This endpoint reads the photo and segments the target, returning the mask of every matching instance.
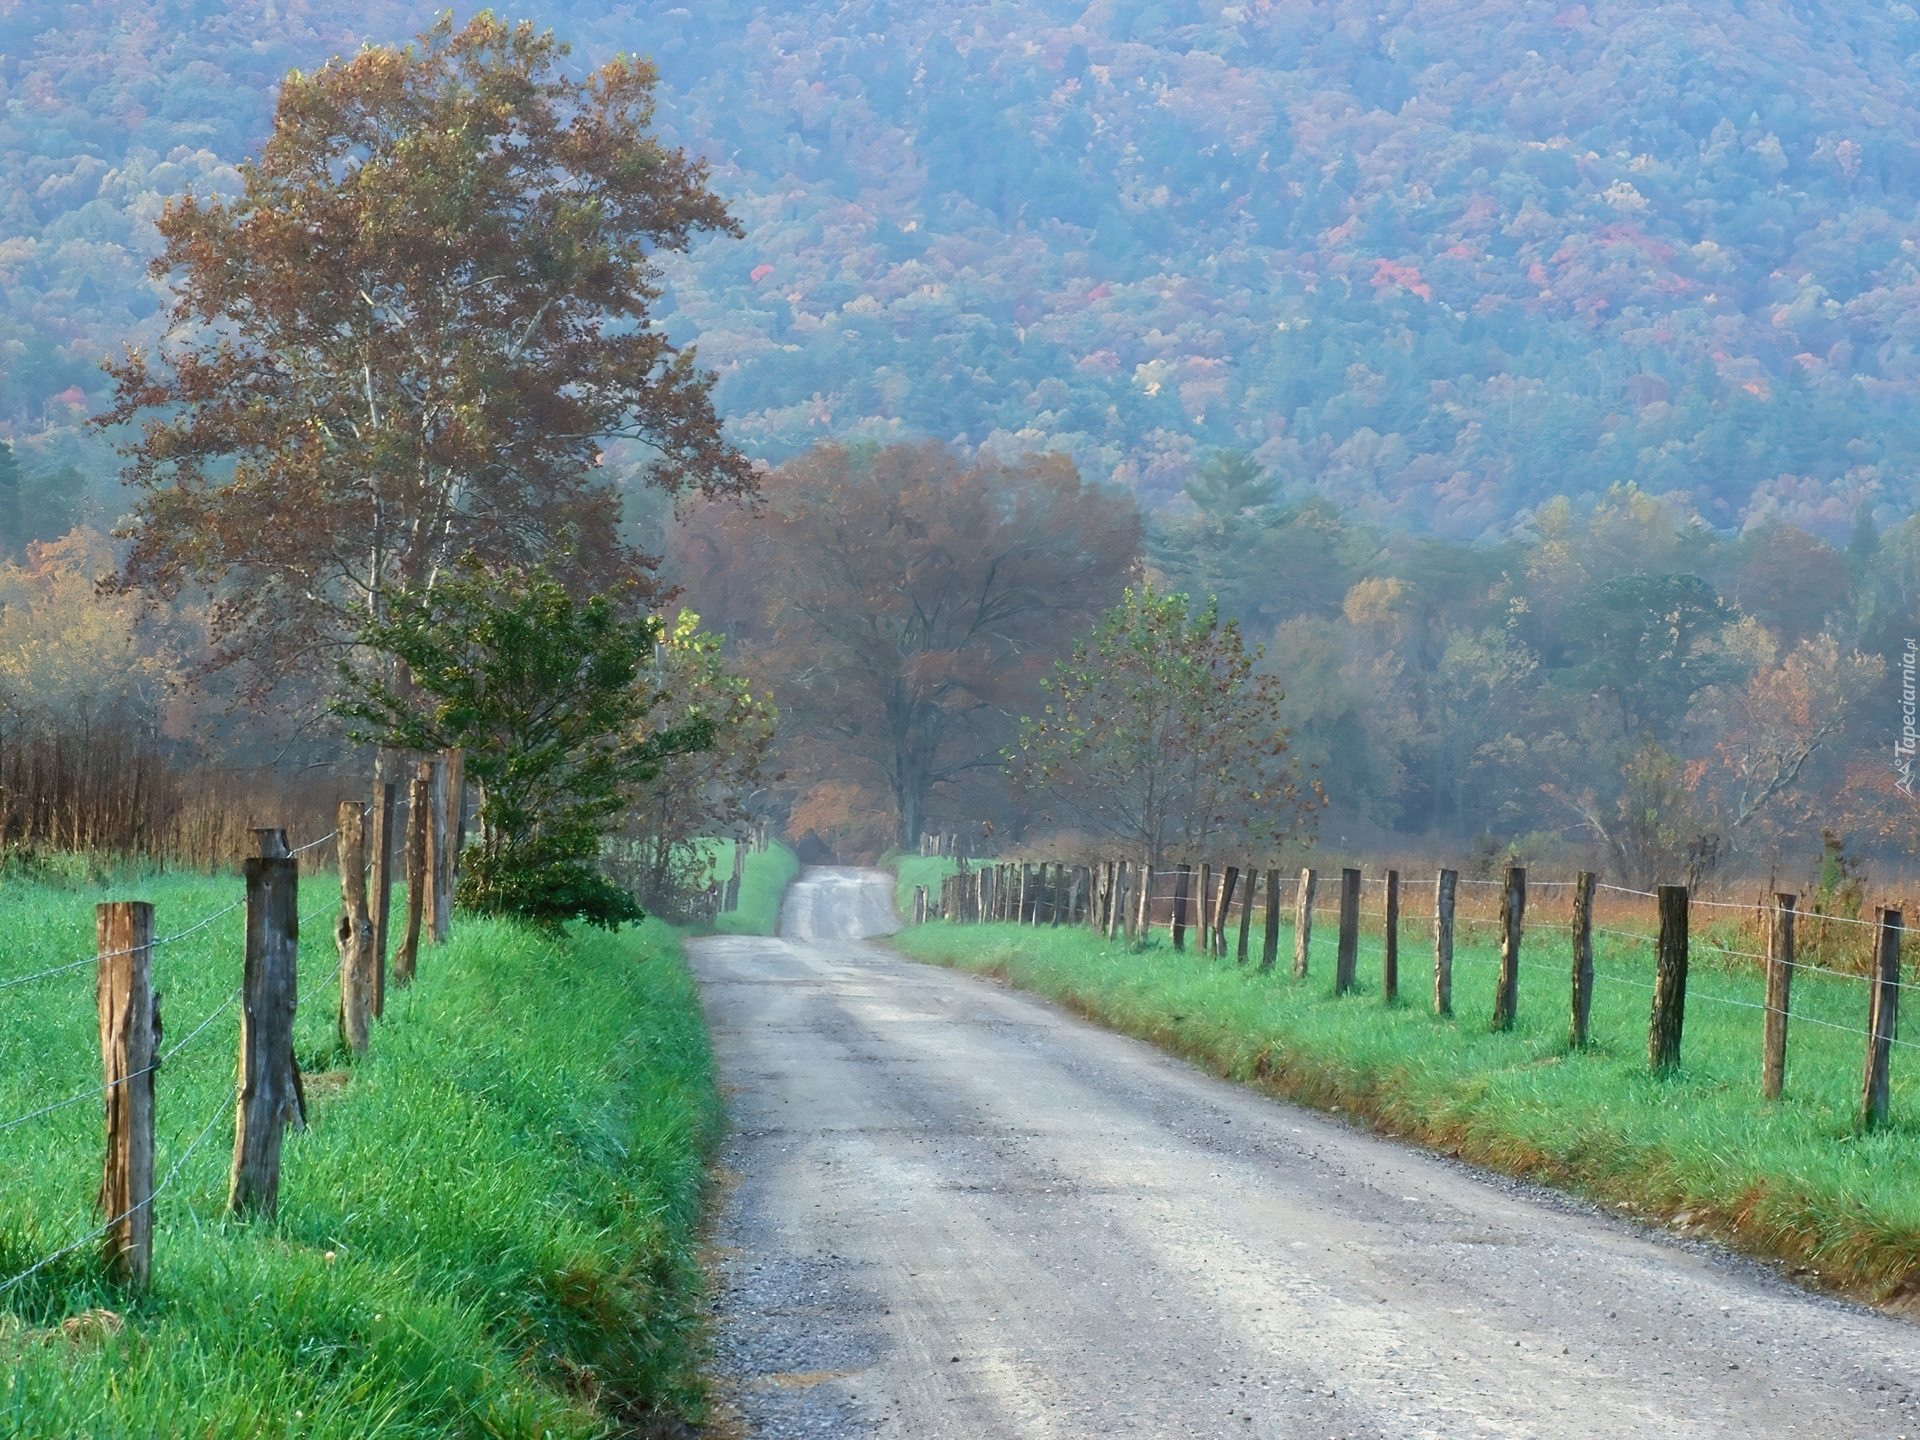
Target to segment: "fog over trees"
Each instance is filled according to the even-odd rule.
[[[469,549],[596,585],[624,576],[692,611],[780,718],[762,812],[870,853],[930,826],[1033,837],[1068,821],[1009,775],[1004,753],[1046,701],[1041,684],[1131,584],[1219,608],[1278,687],[1289,761],[1327,793],[1319,843],[1576,850],[1643,879],[1844,844],[1904,856],[1915,826],[1892,764],[1905,636],[1919,631],[1920,375],[1907,318],[1920,288],[1920,17],[1907,5],[1812,12],[1706,0],[1473,10],[1139,0],[1001,5],[557,3],[542,10],[576,79],[624,53],[659,67],[651,138],[564,157],[612,198],[669,191],[676,147],[707,167],[706,188],[648,221],[664,243],[613,290],[572,243],[549,245],[553,284],[616,322],[571,338],[639,363],[694,350],[656,396],[679,421],[626,435],[586,413],[619,397],[567,387],[564,356],[513,359],[507,321],[543,313],[531,279],[496,295],[424,264],[355,296],[345,274],[298,264],[296,227],[221,234],[198,216],[294,213],[308,161],[380,135],[314,89],[312,153],[263,149],[289,73],[424,30],[435,6],[242,4],[214,12],[150,1],[87,11],[24,2],[0,19],[0,532],[23,603],[0,615],[16,671],[6,721],[107,709],[191,749],[237,682],[186,688],[222,639],[283,670],[320,630],[343,636],[373,491],[341,475],[471,474],[385,563],[426,573]],[[121,376],[126,420],[186,392],[144,390],[122,347],[154,349],[177,321],[169,278],[146,270],[167,249],[182,262],[221,247],[260,325],[279,315],[310,354],[376,337],[368,424],[344,364],[332,397],[237,368],[202,377],[236,413],[269,394],[284,425],[194,450],[149,439],[146,500],[121,482],[125,429],[89,430]],[[281,485],[267,568],[228,563],[254,536],[154,497],[183,455],[218,489],[233,458]],[[107,624],[141,654],[141,685],[98,685],[58,658]],[[93,612],[77,596],[110,568],[180,586],[163,613]],[[474,158],[451,139],[443,155],[387,154],[398,192],[452,206],[433,178]],[[313,213],[327,234],[400,237],[412,221],[365,198]],[[412,422],[511,391],[500,433]],[[500,243],[532,252],[576,223],[535,201]],[[658,489],[749,490],[749,460],[769,486],[763,504],[673,505]],[[538,188],[491,170],[467,208]],[[292,444],[302,425],[343,453]],[[316,758],[339,737],[304,730]]]

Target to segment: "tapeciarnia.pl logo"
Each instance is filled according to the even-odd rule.
[[[1916,728],[1916,674],[1920,669],[1920,648],[1913,637],[1905,640],[1905,650],[1901,658],[1902,689],[1901,694],[1902,725],[1900,739],[1896,742],[1895,765],[1898,789],[1909,798],[1913,798],[1913,775],[1916,747],[1920,742],[1920,728]]]

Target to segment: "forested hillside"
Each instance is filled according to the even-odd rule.
[[[1724,530],[1771,512],[1841,540],[1863,501],[1891,520],[1913,505],[1920,361],[1913,346],[1920,128],[1910,57],[1920,46],[1913,8],[1756,3],[1410,6],[1102,0],[1095,3],[682,5],[581,0],[532,15],[575,42],[582,63],[626,48],[662,65],[665,135],[711,157],[748,237],[714,240],[670,266],[675,326],[723,376],[718,399],[742,444],[776,460],[824,436],[917,437],[1069,452],[1087,474],[1131,484],[1150,508],[1173,499],[1212,447],[1253,449],[1297,499],[1310,490],[1394,526],[1480,537],[1560,492],[1582,501],[1630,478]],[[10,433],[61,460],[60,434],[103,393],[95,361],[125,338],[156,334],[162,291],[141,273],[162,199],[186,186],[221,190],[265,132],[276,78],[369,38],[389,42],[425,24],[430,4],[130,4],[0,7],[0,332]]]

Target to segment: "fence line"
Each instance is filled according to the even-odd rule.
[[[248,1084],[260,1056],[286,1066],[296,1102],[300,1091],[292,1053],[293,989],[286,990],[286,1004],[257,1004],[256,982],[278,964],[292,986],[299,929],[344,903],[345,894],[332,894],[304,914],[295,915],[300,857],[340,838],[339,828],[290,849],[282,830],[255,830],[260,856],[247,862],[247,889],[239,898],[164,936],[152,936],[151,905],[119,902],[96,906],[100,945],[93,954],[0,981],[0,992],[93,965],[100,977],[96,986],[105,1077],[79,1091],[0,1122],[1,1134],[88,1101],[105,1098],[107,1109],[106,1177],[100,1192],[122,1202],[110,1217],[0,1282],[0,1296],[104,1236],[108,1267],[136,1286],[146,1284],[150,1259],[153,1202],[173,1185],[231,1105],[235,1106],[236,1158],[262,1119],[249,1113]],[[249,954],[244,985],[227,993],[180,1038],[155,1055],[161,1020],[150,967],[155,953],[197,934],[235,911],[257,904],[264,907],[247,931],[247,943],[265,945],[258,968]],[[152,1180],[155,1077],[206,1034],[245,997],[252,1023],[240,1029],[242,1084],[221,1083],[211,1109],[156,1186]],[[271,1209],[280,1166],[276,1157],[251,1179],[265,1191],[243,1207],[237,1180],[229,1195],[229,1209]],[[446,829],[440,845],[450,845],[460,796],[449,786],[446,801],[425,823]],[[274,910],[274,885],[280,885],[289,904]],[[371,874],[378,857],[369,852],[363,869]],[[355,801],[339,806],[343,823]],[[270,1126],[285,1124],[284,1113],[274,1114]],[[363,820],[376,806],[360,804]],[[450,883],[451,867],[437,882]],[[199,1075],[197,1065],[182,1074]]]
[[[1861,1123],[1872,1126],[1888,1119],[1888,1053],[1920,1047],[1894,1034],[1898,991],[1920,988],[1902,977],[1898,958],[1905,916],[1887,907],[1872,922],[1799,910],[1790,904],[1692,901],[1686,887],[1666,886],[1656,892],[1603,883],[1584,872],[1577,880],[1529,880],[1523,867],[1513,867],[1504,881],[1467,878],[1466,885],[1501,891],[1497,917],[1457,903],[1458,874],[1441,870],[1430,910],[1404,903],[1425,890],[1394,871],[1366,877],[1357,867],[1342,867],[1338,886],[1310,892],[1321,876],[1310,868],[1285,876],[1276,867],[1199,865],[1151,866],[1125,859],[1084,863],[986,861],[947,880],[937,906],[924,888],[916,901],[915,922],[936,918],[977,923],[1007,918],[1023,925],[1085,925],[1130,939],[1164,925],[1175,949],[1250,960],[1253,911],[1264,910],[1260,971],[1274,966],[1282,924],[1294,932],[1295,978],[1308,974],[1309,933],[1318,916],[1337,932],[1334,994],[1346,993],[1354,984],[1354,961],[1359,954],[1383,957],[1382,995],[1395,1002],[1402,958],[1401,924],[1434,927],[1434,1008],[1451,1015],[1452,938],[1456,925],[1494,929],[1500,952],[1500,978],[1492,1024],[1497,1031],[1512,1027],[1520,969],[1571,981],[1570,1045],[1585,1046],[1594,984],[1651,992],[1648,1063],[1657,1074],[1679,1067],[1690,956],[1717,955],[1759,962],[1768,978],[1764,1004],[1692,985],[1696,1001],[1765,1015],[1762,1094],[1778,1099],[1791,1018],[1866,1038],[1869,1043]],[[1865,1029],[1795,1010],[1788,983],[1795,969],[1868,982],[1871,1006]],[[1862,974],[1794,956],[1794,921],[1805,921],[1814,953],[1833,939],[1822,927],[1830,919],[1875,932],[1870,973]],[[1711,912],[1737,911],[1771,924],[1767,955],[1689,932],[1695,904]],[[1592,966],[1594,936],[1650,949],[1654,972],[1651,983]],[[1596,922],[1603,895],[1657,902],[1658,934]],[[1523,957],[1546,931],[1572,940],[1572,968],[1564,972]],[[1392,915],[1356,903],[1369,887],[1388,898]],[[1526,910],[1529,892],[1547,892],[1552,919]],[[1571,915],[1562,909],[1561,891],[1572,891]]]

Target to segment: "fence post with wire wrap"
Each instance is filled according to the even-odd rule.
[[[1904,917],[1900,909],[1880,908],[1876,914],[1875,949],[1870,977],[1870,995],[1867,1055],[1861,1114],[1861,1125],[1871,1128],[1885,1125],[1890,1117],[1890,1053],[1896,1032],[1900,982],[1900,943]]]
[[[1249,961],[1252,911],[1256,884],[1259,871],[1250,864],[1246,870],[1244,880],[1244,889],[1241,900],[1240,919],[1235,955],[1236,965],[1243,966]]]
[[[1172,909],[1169,925],[1172,944],[1176,950],[1184,950],[1188,915],[1192,867],[1186,863],[1177,866]]]
[[[104,1238],[104,1258],[109,1273],[122,1283],[143,1289],[150,1281],[152,1253],[155,1134],[155,1077],[161,1040],[160,997],[151,990],[153,906],[144,902],[110,902],[96,906],[98,957],[97,1003],[104,1072],[106,1142],[98,1207],[109,1219]]]
[[[1280,924],[1279,894],[1280,882],[1280,871],[1276,868],[1267,868],[1265,881],[1266,891],[1261,961],[1259,967],[1260,973],[1270,973],[1277,961]]]
[[[1342,868],[1338,915],[1338,935],[1336,955],[1335,994],[1344,994],[1353,989],[1356,977],[1362,872],[1355,868]]]
[[[1383,1003],[1390,1005],[1398,1002],[1398,942],[1400,899],[1400,873],[1390,868],[1386,873],[1383,915],[1384,932],[1383,943]]]
[[[1592,927],[1595,873],[1582,871],[1576,874],[1573,899],[1570,1046],[1575,1049],[1585,1048],[1588,1040],[1594,977]]]
[[[1518,866],[1510,866],[1502,892],[1500,919],[1500,965],[1495,1002],[1490,1028],[1495,1031],[1512,1030],[1517,1012],[1517,988],[1526,895],[1526,870]]]
[[[1441,868],[1436,877],[1434,916],[1434,1013],[1438,1016],[1452,1016],[1451,1000],[1455,910],[1458,878],[1455,870]]]
[[[375,965],[371,1009],[375,1019],[383,1015],[389,947],[396,785],[388,780],[376,783],[371,815],[370,915],[374,932]]]
[[[392,980],[398,988],[407,988],[415,977],[424,908],[429,856],[431,769],[427,762],[415,762],[409,779],[406,860],[406,915],[402,942],[393,959]]]
[[[1763,1099],[1778,1100],[1782,1097],[1786,1064],[1791,987],[1794,965],[1794,942],[1796,894],[1776,893],[1769,914],[1766,965],[1765,1021],[1761,1088]]]
[[[1659,921],[1653,998],[1649,1029],[1649,1068],[1656,1073],[1667,1073],[1680,1066],[1688,965],[1688,889],[1684,886],[1658,886],[1656,892]]]
[[[367,1053],[375,978],[375,929],[369,910],[366,882],[366,840],[362,806],[356,801],[340,801],[337,810],[337,850],[343,905],[334,931],[340,966],[338,1028],[342,1045],[356,1056]]]
[[[1296,903],[1295,924],[1295,947],[1293,973],[1296,979],[1308,976],[1314,894],[1317,882],[1317,871],[1305,867],[1301,873]]]
[[[304,1124],[305,1106],[292,1046],[292,1028],[297,1001],[298,861],[287,854],[284,831],[257,831],[263,853],[245,861],[246,941],[240,1048],[240,1091],[236,1109],[236,1134],[228,1204],[232,1214],[264,1213],[271,1218],[276,1209],[283,1135],[287,1123]]]

